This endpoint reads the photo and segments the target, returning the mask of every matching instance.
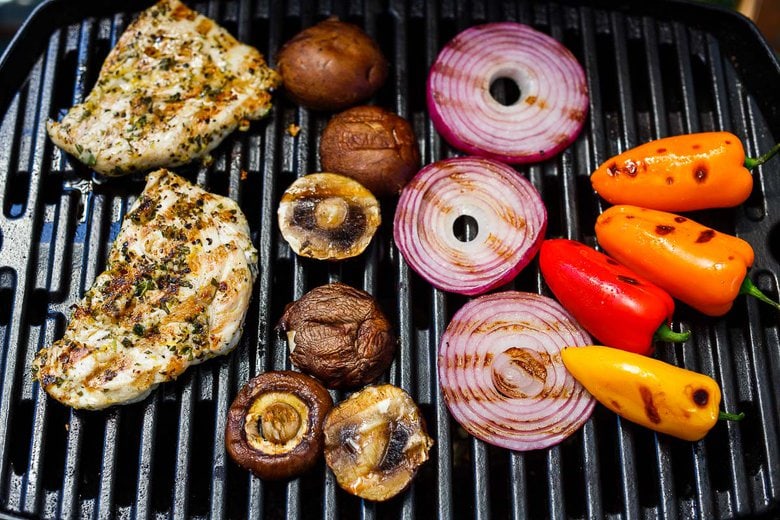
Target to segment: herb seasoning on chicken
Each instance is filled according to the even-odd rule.
[[[245,128],[250,120],[262,118],[271,108],[270,90],[278,86],[281,80],[278,74],[267,66],[262,56],[255,48],[242,44],[215,22],[193,11],[177,0],[163,0],[142,13],[125,31],[103,64],[96,84],[84,102],[71,108],[60,122],[48,121],[47,130],[54,143],[99,173],[114,176],[165,166],[176,166],[206,155],[236,128]]]
[[[62,403],[77,408],[97,409],[140,400],[160,383],[176,379],[187,367],[228,352],[235,347],[240,336],[257,268],[257,251],[252,245],[246,220],[237,204],[230,199],[212,194],[165,170],[158,170],[147,177],[146,187],[128,212],[109,255],[106,270],[100,274],[75,308],[63,338],[38,352],[33,362],[33,374],[49,394]]]

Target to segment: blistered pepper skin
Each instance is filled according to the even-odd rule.
[[[543,242],[539,256],[539,266],[546,283],[557,299],[577,320],[585,329],[605,345],[646,355],[652,355],[656,331],[663,325],[669,324],[674,310],[674,302],[668,293],[606,255],[573,240],[561,239],[548,239]]]
[[[673,297],[710,316],[721,316],[731,309],[754,258],[752,246],[742,239],[715,231],[688,218],[670,213],[627,205],[618,205],[607,209],[598,217],[595,228],[597,239],[602,248],[612,257],[665,290]]]
[[[699,441],[718,421],[721,398],[721,391],[716,381],[705,375],[674,366],[653,358],[604,346],[575,347],[562,350],[562,359],[569,372],[604,406],[626,419],[656,431],[689,441]]]
[[[674,136],[652,141],[626,151],[604,162],[591,176],[591,182],[594,189],[601,197],[613,204],[627,204],[665,211],[687,211],[738,206],[748,198],[753,188],[753,177],[745,165],[745,150],[738,137],[728,132],[707,132]]]

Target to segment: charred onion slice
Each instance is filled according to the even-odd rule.
[[[291,371],[276,371],[263,373],[249,381],[240,391],[229,409],[226,427],[226,447],[229,454],[236,463],[264,479],[285,479],[299,475],[314,465],[322,450],[322,422],[334,404],[326,389],[311,377]]]
[[[443,394],[448,407],[455,419],[472,435],[488,443],[513,450],[522,451],[545,448],[557,444],[581,427],[591,415],[595,401],[564,367],[560,353],[564,347],[590,345],[592,339],[555,300],[537,294],[508,291],[483,296],[469,302],[454,315],[441,340],[438,358],[438,371]]]
[[[439,133],[453,146],[469,153],[490,157],[510,163],[523,163],[541,161],[554,155],[574,141],[582,128],[588,109],[587,83],[583,69],[571,52],[554,39],[525,25],[511,22],[477,25],[460,33],[443,48],[431,68],[428,79],[427,103],[432,122]],[[507,79],[515,83],[520,92],[519,98],[507,107],[491,95],[491,85],[499,79]]]
[[[278,209],[278,222],[283,237],[298,255],[324,260],[338,260],[356,256],[363,252],[370,242],[381,221],[379,205],[374,195],[357,181],[341,175],[330,173],[315,173],[298,178],[284,193]]]
[[[528,264],[539,249],[547,224],[546,210],[538,192],[527,180],[510,167],[489,159],[474,157],[463,157],[436,162],[423,168],[402,191],[394,217],[394,239],[404,258],[419,275],[439,289],[469,295],[480,294],[510,281]],[[476,236],[463,238],[456,235],[456,227],[463,218],[471,218],[477,225]]]
[[[426,461],[433,441],[427,434],[424,420],[412,398],[400,388],[386,384],[377,386],[368,386],[337,405],[327,417],[324,425],[326,462],[334,473],[340,486],[347,491],[366,500],[381,501],[389,499],[401,492],[410,484],[420,465]]]

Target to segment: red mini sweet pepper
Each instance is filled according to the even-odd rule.
[[[608,256],[579,242],[565,239],[550,239],[543,242],[540,251],[539,264],[545,282],[559,301],[587,331],[605,345],[649,356],[653,351],[654,341],[681,342],[687,340],[690,334],[674,332],[669,326],[674,310],[674,301],[668,293]]]

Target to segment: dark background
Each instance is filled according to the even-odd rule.
[[[774,0],[696,0],[701,2],[718,5],[733,9],[738,10],[756,22],[759,28],[776,51],[780,53],[780,1]],[[4,51],[16,31],[31,12],[43,0],[0,0],[0,54]]]

